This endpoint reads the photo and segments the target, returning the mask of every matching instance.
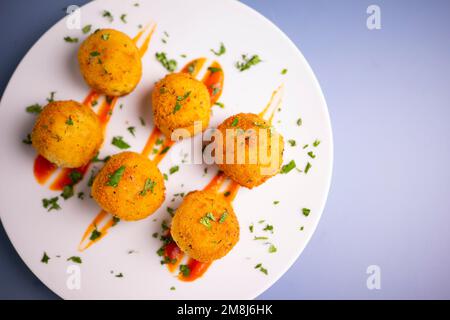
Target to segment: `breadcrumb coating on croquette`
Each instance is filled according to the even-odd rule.
[[[176,129],[182,128],[187,130],[187,136],[191,136],[205,130],[209,124],[211,108],[210,96],[207,88],[202,82],[197,80],[190,75],[185,73],[174,73],[168,75],[157,83],[152,93],[152,105],[155,124],[167,137],[171,137],[172,132]],[[201,125],[199,132],[194,132],[194,125],[197,120]]]
[[[218,163],[219,168],[229,177],[241,185],[250,189],[260,185],[279,172],[283,161],[284,143],[283,137],[278,133],[274,129],[269,122],[255,114],[249,113],[240,113],[226,119],[218,128],[221,132],[225,142],[227,129],[234,129],[237,133],[234,137],[234,150],[228,150],[226,142],[221,145],[219,150],[223,150],[221,163]],[[239,132],[251,132],[255,132],[257,144],[250,145],[250,139],[245,139],[245,161],[238,163],[237,159],[238,155],[236,151],[238,146],[238,138]],[[235,158],[228,164],[226,160],[229,152],[229,158]],[[250,153],[256,155],[253,162],[250,159]],[[261,149],[267,156],[267,158],[261,157]],[[266,140],[260,138],[263,134],[267,136]],[[277,142],[277,145],[273,145],[272,139]]]
[[[39,154],[51,162],[60,167],[76,168],[85,165],[95,156],[103,141],[103,134],[98,117],[90,108],[70,99],[69,101],[54,101],[45,106],[36,121],[31,136],[32,144]]]
[[[191,257],[202,262],[209,262],[223,257],[232,249],[239,239],[239,223],[230,202],[226,201],[224,196],[213,191],[194,191],[186,195],[182,203],[176,211],[170,229],[172,237],[182,251],[186,252]]]
[[[81,73],[89,86],[96,91],[111,96],[121,96],[129,93],[134,90],[141,78],[142,74],[142,65],[139,51],[134,42],[125,34],[119,31],[112,29],[100,29],[89,36],[81,45],[78,52],[78,59]]]
[[[111,157],[95,177],[92,188],[92,196],[100,206],[106,211],[123,220],[133,221],[143,219],[155,212],[161,205],[165,198],[165,188],[163,176],[155,164],[147,158],[135,152],[122,152]]]

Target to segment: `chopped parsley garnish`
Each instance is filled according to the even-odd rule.
[[[304,168],[304,172],[306,175],[312,166],[309,162],[306,164],[305,170]]]
[[[255,235],[254,240],[268,240],[268,237],[264,236],[256,236]]]
[[[292,160],[287,164],[282,166],[281,171],[280,173],[282,174],[286,174],[296,167],[296,164],[294,160]]]
[[[61,192],[61,197],[65,200],[66,200],[70,198],[74,195],[74,190],[73,185],[66,185],[67,186],[64,186],[62,194]]]
[[[80,264],[82,263],[82,259],[80,257],[76,256],[73,256],[69,258],[68,257],[67,261],[71,261],[75,263]]]
[[[187,91],[183,96],[177,96],[176,98],[176,102],[175,106],[173,110],[173,114],[174,114],[181,109],[182,105],[181,106],[181,102],[187,99],[191,93],[191,91]]]
[[[216,219],[213,214],[212,212],[208,212],[206,215],[207,218],[212,221],[216,221]]]
[[[179,171],[179,166],[174,166],[170,168],[169,171],[169,172],[171,175]]]
[[[125,166],[122,166],[115,171],[115,172],[110,175],[109,174],[109,179],[107,183],[107,186],[117,187],[125,171]]]
[[[126,16],[127,18],[127,14],[122,14],[120,17],[120,18],[123,23],[127,23]]]
[[[314,151],[310,151],[307,153],[309,157],[310,156],[312,159],[316,158],[316,155],[312,152]]]
[[[209,229],[211,228],[210,219],[206,216],[202,217],[199,221],[200,223]]]
[[[185,277],[188,277],[189,276],[191,271],[188,265],[180,265],[179,269],[181,274]]]
[[[92,186],[96,175],[93,169],[91,172],[91,174],[87,184],[89,187],[93,187]]]
[[[50,92],[50,95],[47,99],[47,100],[49,103],[54,102],[54,98],[56,93],[57,92],[54,91]]]
[[[162,139],[158,138],[155,143],[155,145],[160,145],[165,141]]]
[[[121,273],[118,274],[114,276],[117,278],[122,278],[125,276]]]
[[[95,163],[99,162],[103,162],[103,163],[107,162],[110,158],[110,156],[106,156],[102,159],[98,158],[99,153],[97,153],[91,161]]]
[[[320,140],[316,140],[313,142],[313,146],[316,147],[322,142]]]
[[[64,40],[69,43],[77,43],[79,39],[78,38],[74,38],[67,36],[63,38],[65,39]]]
[[[144,126],[146,126],[145,119],[144,121],[143,117],[139,117],[141,125]]]
[[[112,14],[110,14],[112,13],[106,10],[104,10],[102,16],[108,19],[110,23],[111,22],[115,19],[114,18]]]
[[[261,62],[262,61],[258,55],[254,55],[251,57],[249,59],[247,55],[242,55],[242,61],[240,62],[236,62],[235,66],[240,72],[250,69],[250,67],[251,67]]]
[[[296,126],[301,126],[302,124],[302,120],[303,119],[299,118],[296,123],[298,125]]]
[[[227,197],[231,195],[231,192],[230,191],[226,191],[224,194],[224,197]]]
[[[213,49],[211,49],[211,53],[212,51],[216,56],[220,56],[226,53],[226,48],[222,42],[220,45],[220,47],[218,51],[216,51]]]
[[[90,56],[93,57],[99,56],[101,54],[97,51],[92,51],[91,53],[90,51]]]
[[[66,121],[67,126],[68,125],[73,126],[74,123],[70,115],[69,117]]]
[[[131,135],[135,136],[135,127],[133,126],[128,127],[127,129],[130,133]]]
[[[36,104],[31,105],[27,107],[26,108],[26,112],[33,114],[40,114],[42,110],[42,106],[36,103]]]
[[[275,245],[271,244],[268,250],[269,253],[273,253],[277,252],[277,249]]]
[[[41,260],[42,263],[48,264],[48,262],[50,259],[50,258],[45,251],[43,254],[43,256]]]
[[[92,27],[93,26],[89,24],[89,25],[84,26],[82,29],[83,34],[86,34],[90,32]]]
[[[303,149],[306,149],[309,145],[310,144],[305,144],[303,147]]]
[[[152,194],[154,192],[154,188],[156,184],[156,182],[148,178],[145,182],[144,184],[144,188],[143,189],[140,193],[141,196],[145,196],[149,190]]]
[[[171,208],[172,207],[167,207],[167,212],[173,217],[175,213],[175,209]]]
[[[257,264],[255,267],[255,269],[258,269],[263,273],[267,275],[268,275],[268,270],[263,267],[261,263]]]
[[[32,143],[31,136],[30,134],[27,134],[26,138],[22,140],[22,143],[29,145],[33,144]]]
[[[223,212],[219,219],[219,223],[221,223],[225,222],[225,221],[228,216],[228,212],[226,211],[224,212]]]
[[[96,239],[100,238],[102,234],[101,234],[100,230],[99,232],[96,226],[95,228],[92,232],[90,238],[91,241],[95,241]]]
[[[176,290],[177,289],[173,286],[169,289],[172,291]]]
[[[177,67],[177,62],[173,59],[168,59],[166,53],[164,52],[157,52],[155,55],[157,60],[170,72],[174,72]]]
[[[280,201],[273,201],[274,206],[275,205],[279,204]]]
[[[101,35],[101,39],[105,41],[109,40],[110,36],[110,34],[108,33],[103,34]]]
[[[130,148],[130,145],[123,140],[123,137],[119,136],[115,136],[117,137],[113,137],[112,144],[120,149],[126,149]]]
[[[271,231],[269,232],[273,233],[273,225],[266,225],[264,229],[262,230],[265,231]]]
[[[208,67],[208,71],[210,71],[212,73],[219,72],[223,70],[221,68],[213,67]]]
[[[223,109],[225,106],[223,103],[219,102],[215,102],[214,105],[216,105]]]
[[[302,208],[302,212],[305,217],[308,217],[311,211],[310,209],[306,208]]]
[[[293,147],[296,146],[296,140],[290,139],[289,141],[288,139],[288,143],[291,144],[289,145]]]
[[[300,231],[303,231],[304,230],[304,226],[301,226],[300,229]]]
[[[194,61],[188,65],[187,70],[189,74],[193,74],[193,73],[195,70],[197,63],[197,61]]]
[[[77,196],[78,196],[79,199],[83,200],[84,198],[84,192],[79,192]]]
[[[163,175],[164,180],[167,181],[168,181],[168,176],[165,172]]]
[[[236,117],[235,117],[232,122],[231,125],[232,127],[236,127],[238,125],[239,121],[240,120]]]
[[[253,233],[254,229],[254,225],[252,223],[249,227],[250,232]]]
[[[57,197],[52,197],[54,198],[46,199],[42,199],[42,203],[44,208],[49,212],[52,210],[60,210],[61,208],[59,204],[58,203],[59,198]]]
[[[286,68],[282,70],[281,73],[283,75],[284,75],[288,72],[288,68],[287,70]]]

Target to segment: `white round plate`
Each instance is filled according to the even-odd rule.
[[[297,147],[285,146],[284,163],[295,160],[298,168],[303,170],[308,162],[313,165],[307,174],[294,170],[287,174],[277,175],[253,190],[241,189],[233,203],[241,228],[240,241],[227,256],[213,263],[204,276],[193,282],[181,282],[161,264],[156,252],[162,243],[151,235],[160,231],[162,219],[171,220],[166,206],[176,207],[181,199],[170,202],[174,194],[203,188],[217,171],[216,167],[209,167],[208,175],[204,175],[204,165],[182,163],[182,156],[190,146],[187,140],[175,145],[159,166],[162,172],[168,172],[171,166],[180,165],[180,171],[168,177],[166,202],[158,211],[144,221],[120,223],[102,240],[84,252],[78,252],[77,247],[83,232],[100,209],[91,198],[59,200],[62,210],[48,212],[42,206],[42,199],[56,196],[60,193],[49,190],[48,185],[39,185],[33,175],[34,148],[21,142],[31,130],[35,116],[24,111],[26,107],[35,103],[45,104],[50,92],[55,91],[55,99],[73,99],[81,101],[89,91],[80,74],[76,57],[79,43],[67,43],[62,39],[67,36],[76,37],[82,41],[86,36],[79,30],[68,29],[66,17],[44,34],[23,59],[11,79],[1,100],[0,135],[0,175],[4,184],[0,194],[0,210],[2,222],[16,250],[31,270],[52,290],[64,299],[253,299],[269,287],[287,271],[308,243],[318,223],[325,204],[331,179],[333,152],[331,127],[325,100],[315,76],[303,56],[291,41],[274,25],[255,11],[236,1],[226,0],[148,0],[98,0],[81,7],[81,26],[92,24],[92,30],[105,27],[118,29],[133,37],[139,30],[138,25],[158,24],[143,61],[143,78],[134,92],[120,99],[109,123],[101,157],[121,151],[110,143],[113,136],[120,135],[139,153],[153,127],[149,97],[154,83],[168,73],[155,58],[155,53],[162,51],[178,61],[179,68],[193,58],[207,57],[208,61],[219,60],[225,72],[225,86],[220,100],[226,108],[214,107],[210,126],[215,127],[226,117],[239,112],[259,112],[267,104],[274,89],[284,83],[284,100],[282,110],[275,115],[274,125],[286,140],[296,139]],[[258,54],[263,61],[242,73],[234,66],[243,54]],[[254,240],[254,236],[268,236],[268,242],[276,246],[277,252],[269,254],[267,242]],[[74,266],[79,266],[80,288],[73,288]],[[226,45],[226,54],[216,57],[209,49],[219,49],[221,41]],[[75,189],[89,194],[88,175]],[[78,265],[66,259],[72,256],[81,256],[83,263]],[[102,14],[103,10],[111,11],[115,21],[109,22]],[[127,132],[127,126],[136,126],[136,138]],[[269,271],[267,275],[254,267],[260,263]],[[263,230],[267,223],[274,226],[273,234]],[[47,264],[40,262],[45,251],[50,258]],[[306,218],[301,208],[308,208],[312,211]],[[139,117],[146,119],[146,127],[141,126]],[[316,139],[322,141],[318,147],[311,146]],[[126,13],[126,24],[118,17]],[[308,156],[309,151],[315,152],[315,160]],[[252,234],[248,228],[252,223],[255,227]],[[296,125],[300,117],[303,125]]]

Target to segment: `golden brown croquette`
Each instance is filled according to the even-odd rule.
[[[147,158],[135,152],[122,152],[111,157],[95,177],[92,188],[92,196],[100,206],[106,211],[121,219],[131,221],[143,219],[156,211],[161,205],[165,198],[165,188],[163,176],[155,164]]]
[[[111,96],[121,96],[132,92],[140,80],[142,73],[142,66],[139,51],[134,42],[125,34],[119,31],[111,29],[100,29],[89,36],[81,45],[78,52],[78,59],[81,72],[88,85],[97,92]]]
[[[95,156],[103,141],[103,134],[98,117],[90,108],[75,101],[54,101],[45,106],[36,121],[31,136],[32,144],[39,154],[51,162],[60,167],[76,168],[85,165]]]
[[[241,185],[251,189],[263,183],[268,179],[278,173],[283,162],[284,140],[282,136],[276,132],[269,122],[255,114],[247,113],[240,113],[226,119],[218,128],[222,134],[223,140],[220,144],[220,150],[222,150],[222,158],[218,165],[221,170],[229,177]],[[228,129],[229,134],[233,134],[230,145],[226,143],[226,135]],[[238,147],[244,151],[245,158],[239,158]]]
[[[232,249],[239,239],[239,223],[230,202],[226,201],[224,195],[211,191],[194,191],[186,195],[182,203],[176,211],[171,226],[171,234],[174,240],[182,251],[186,252],[191,257],[202,262],[209,262],[220,258],[224,256]]]
[[[152,94],[152,100],[154,120],[156,125],[167,137],[171,137],[172,132],[176,129],[187,129],[187,134],[183,136],[194,136],[194,124],[196,121],[200,122],[200,128],[202,132],[208,127],[211,109],[210,96],[207,87],[201,82],[197,80],[190,75],[185,73],[174,73],[168,75],[156,84]]]

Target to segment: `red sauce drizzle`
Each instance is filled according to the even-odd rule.
[[[79,168],[65,168],[60,172],[58,176],[52,184],[51,183],[50,189],[53,190],[63,190],[65,186],[70,185],[74,185],[77,184],[73,182],[71,177],[74,172],[78,172],[81,176],[80,175],[80,180],[76,182],[81,181],[89,167],[89,164],[88,164],[84,166]]]
[[[192,258],[189,258],[187,265],[189,269],[190,270],[189,275],[185,276],[181,273],[179,273],[178,278],[183,281],[190,282],[195,280],[201,277],[208,269],[211,264],[211,262],[207,263],[201,262],[196,260]]]
[[[211,105],[215,104],[221,96],[223,90],[224,80],[224,74],[223,70],[221,66],[218,62],[213,62],[208,69],[203,79],[203,83],[207,86],[211,99]]]
[[[34,167],[33,169],[36,180],[41,184],[44,184],[49,178],[57,168],[54,164],[50,162],[46,159],[40,155],[38,155],[35,159],[34,163]]]

